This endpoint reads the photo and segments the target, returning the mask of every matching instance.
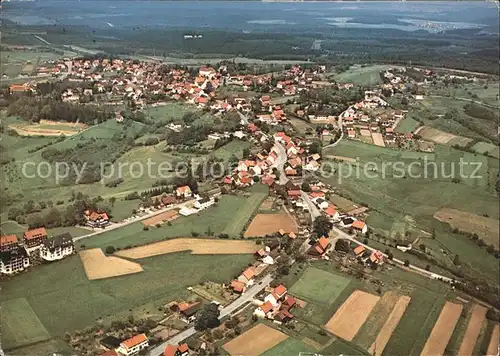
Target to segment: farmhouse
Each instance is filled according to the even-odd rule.
[[[18,245],[18,241],[17,236],[13,234],[13,235],[0,236],[0,251],[6,251],[10,250],[14,248]]]
[[[190,187],[186,185],[187,186],[182,186],[177,188],[176,191],[176,196],[179,197],[183,198],[187,198],[192,196],[192,192]]]
[[[6,251],[0,251],[0,269],[1,273],[6,274],[12,274],[23,270],[30,266],[30,262],[28,253],[24,247],[17,244],[16,246]]]
[[[352,223],[352,228],[356,230],[362,232],[360,233],[364,234],[367,232],[368,228],[365,222],[364,222],[360,220],[357,220]]]
[[[189,350],[188,345],[186,343],[175,346],[176,345],[167,345],[167,346],[164,351],[164,356],[188,356],[189,354]]]
[[[177,310],[179,314],[181,320],[185,321],[185,322],[189,323],[195,320],[195,316],[196,312],[200,309],[201,305],[201,302],[187,303],[184,302],[182,303],[177,304]]]
[[[46,240],[43,243],[40,250],[40,256],[43,260],[48,261],[53,261],[60,260],[70,255],[74,252],[74,245],[72,237],[69,233],[65,233]]]
[[[38,229],[29,230],[24,233],[23,237],[24,243],[27,249],[30,250],[39,248],[42,243],[47,239],[47,233],[45,229],[46,228],[36,228]]]
[[[308,254],[315,256],[322,256],[325,254],[328,249],[330,245],[328,238],[324,237],[322,237],[309,249]]]
[[[366,250],[364,246],[360,245],[358,245],[353,251],[356,256],[361,256],[365,251]]]
[[[87,210],[84,212],[84,216],[86,220],[86,224],[91,227],[95,228],[97,227],[102,228],[109,224],[109,219],[108,215],[104,212],[98,212]]]
[[[149,342],[147,336],[144,334],[138,334],[129,339],[123,341],[120,346],[115,350],[120,354],[127,356],[136,354],[149,346]]]
[[[174,196],[163,196],[161,200],[162,204],[167,207],[170,206],[171,206],[176,203],[177,200],[176,199]]]
[[[234,292],[240,294],[244,293],[244,292],[246,288],[246,283],[237,280],[233,280],[231,283],[231,287],[233,291]]]

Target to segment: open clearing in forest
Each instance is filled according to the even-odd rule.
[[[96,248],[78,252],[82,262],[87,276],[89,280],[102,279],[136,273],[144,271],[143,270],[140,264],[122,259],[122,258],[111,256],[106,256],[100,248]]]
[[[159,242],[124,250],[118,251],[115,255],[132,259],[140,259],[159,255],[185,251],[192,251],[192,254],[252,254],[256,252],[258,247],[253,241],[229,240],[206,239],[188,238],[177,238],[170,240]]]

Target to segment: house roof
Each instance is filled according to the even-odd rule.
[[[248,267],[242,274],[243,276],[249,280],[253,278],[255,276],[255,272],[253,268],[252,267]]]
[[[45,240],[43,242],[44,247],[50,250],[53,250],[58,247],[66,247],[72,245],[73,245],[73,239],[70,233],[64,233]]]
[[[189,186],[185,185],[185,186],[178,187],[176,190],[177,193],[182,194],[183,194],[187,192],[191,192],[191,190]]]
[[[365,250],[366,250],[364,246],[360,245],[356,247],[353,251],[356,255],[362,254]]]
[[[44,227],[40,228],[29,230],[24,233],[24,237],[27,239],[31,239],[36,238],[43,236],[47,237],[47,233]]]
[[[273,309],[273,307],[272,303],[268,301],[269,302],[266,302],[260,306],[260,308],[264,313],[268,313],[269,311]]]
[[[231,287],[232,287],[234,291],[239,292],[243,292],[243,291],[245,287],[245,283],[235,280],[234,279],[231,283]]]
[[[287,291],[286,287],[283,285],[281,284],[277,286],[274,290],[275,293],[279,296],[280,296],[284,295]]]
[[[294,297],[289,295],[288,295],[284,302],[288,307],[293,307],[291,306],[295,305],[296,301]]]
[[[290,232],[289,235],[289,236],[291,239],[295,239],[296,238],[296,234],[294,232]]]
[[[193,315],[201,306],[201,302],[195,302],[190,304],[186,303],[182,303],[179,305],[179,309],[180,313],[185,314],[183,315],[189,316]]]
[[[324,251],[327,247],[329,243],[329,242],[328,238],[324,237],[321,237],[318,241],[317,243],[323,248]]]
[[[168,344],[164,351],[164,356],[174,356],[178,353],[176,352],[180,352],[181,354],[189,351],[189,348],[187,344],[185,343],[177,346]]]
[[[166,205],[172,204],[176,202],[177,201],[175,197],[173,196],[165,196],[163,197],[162,198],[162,203]]]
[[[352,227],[358,229],[363,229],[366,225],[366,223],[360,220],[357,220],[352,223]]]
[[[325,197],[325,193],[321,191],[315,191],[313,192],[312,192],[308,195],[312,198]]]
[[[257,254],[262,257],[265,256],[267,256],[267,252],[263,249],[262,248],[260,249],[257,251],[256,250],[256,254]]]
[[[335,208],[331,205],[330,204],[326,210],[325,209],[326,214],[330,216],[334,216],[337,212]]]
[[[9,235],[1,236],[0,239],[0,246],[6,246],[12,244],[17,243],[18,240],[16,235],[12,234],[13,235]]]
[[[9,264],[12,260],[16,260],[22,258],[28,258],[28,254],[26,250],[23,246],[15,245],[13,245],[15,246],[7,251],[0,251],[0,260],[5,264]]]
[[[284,235],[286,233],[285,230],[281,229],[279,229],[278,232],[280,235]]]
[[[262,177],[262,183],[263,183],[270,186],[274,183],[274,178],[270,176],[266,176]]]
[[[148,341],[148,340],[147,336],[144,333],[133,336],[132,338],[125,340],[121,343],[125,348],[129,349],[142,343]]]
[[[299,190],[288,190],[288,193],[287,191],[288,196],[292,197],[301,196],[301,191]]]

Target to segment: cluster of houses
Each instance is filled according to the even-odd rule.
[[[254,285],[255,278],[262,274],[267,268],[269,266],[275,263],[274,259],[275,255],[271,252],[271,246],[266,246],[256,251],[255,256],[258,260],[250,266],[243,271],[238,277],[231,282],[230,288],[233,293],[240,294],[244,293],[248,287]]]
[[[48,238],[45,228],[36,228],[38,229],[29,230],[24,233],[22,238],[18,239],[17,235],[13,234],[0,237],[0,271],[2,274],[11,275],[15,273],[23,271],[29,267],[34,259],[51,262],[52,261],[60,260],[74,253],[75,248],[71,235],[67,233]]]
[[[360,245],[359,245],[353,249],[353,252],[357,258],[359,258],[365,265],[378,266],[383,264],[385,259],[383,254],[380,251],[376,250],[370,251],[372,250],[367,250],[364,246]]]
[[[260,305],[254,310],[253,314],[258,317],[272,320],[277,323],[283,324],[288,322],[294,318],[290,311],[295,306],[296,302],[295,298],[287,293],[287,289],[284,285],[280,284],[264,297],[264,301],[255,301]]]
[[[136,355],[144,351],[150,346],[149,339],[146,334],[142,333],[122,341],[118,338],[114,336],[107,336],[99,341],[104,352],[100,356],[129,356]],[[178,345],[167,345],[163,354],[165,356],[188,356],[190,352],[187,343],[183,343]]]

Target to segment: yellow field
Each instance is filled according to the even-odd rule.
[[[372,294],[357,290],[351,294],[348,298],[325,325],[325,328],[332,333],[348,341],[351,341],[365,322],[380,298],[380,297]]]
[[[253,241],[229,240],[207,239],[183,238],[178,238],[137,247],[131,249],[119,251],[115,255],[133,259],[138,259],[165,254],[192,250],[192,254],[253,254],[258,250],[258,246]]]
[[[122,259],[118,257],[106,256],[100,248],[96,248],[78,252],[89,280],[101,279],[142,272],[143,270],[140,264]]]
[[[421,356],[436,355],[443,355],[446,347],[451,337],[457,322],[461,314],[463,307],[461,304],[446,302],[430,334],[422,351]]]
[[[259,324],[225,344],[223,347],[230,355],[236,355],[255,356],[263,354],[266,351],[277,345],[289,337],[287,335],[279,331],[264,324]]]
[[[472,313],[471,318],[469,322],[459,350],[459,355],[472,355],[478,337],[486,314],[487,308],[477,304],[475,304],[472,309]]]

